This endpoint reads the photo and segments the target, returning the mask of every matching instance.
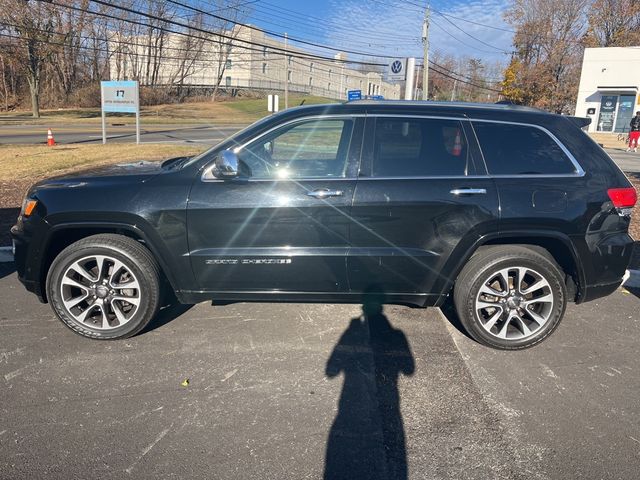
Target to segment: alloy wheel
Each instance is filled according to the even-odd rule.
[[[59,283],[59,289],[65,309],[79,324],[99,330],[112,330],[127,324],[137,312],[141,302],[142,293],[139,280],[128,265],[113,257],[104,255],[89,255],[76,261],[67,267]]]
[[[549,281],[542,275],[534,269],[520,266],[514,266],[489,273],[479,290],[475,300],[474,308],[482,326],[487,333],[502,340],[521,340],[534,336],[548,322],[552,315],[554,304],[554,295]]]

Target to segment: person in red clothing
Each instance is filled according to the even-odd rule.
[[[630,151],[633,147],[633,152],[637,152],[638,143],[640,142],[640,111],[637,111],[635,117],[633,117],[630,123],[629,141],[629,145],[626,151]]]

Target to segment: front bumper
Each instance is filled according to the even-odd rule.
[[[13,240],[14,262],[19,281],[23,284],[28,291],[34,293],[42,303],[46,303],[46,296],[43,290],[43,282],[41,278],[40,260],[41,256],[40,251],[33,247],[31,236],[27,231],[18,224],[12,227],[10,232]]]

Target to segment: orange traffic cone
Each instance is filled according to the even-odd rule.
[[[49,127],[47,135],[47,145],[50,146],[55,146],[55,140],[51,129]]]
[[[452,154],[455,156],[460,156],[462,150],[461,133],[459,129],[458,129],[456,133]]]

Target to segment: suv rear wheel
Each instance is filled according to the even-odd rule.
[[[148,250],[137,242],[127,237],[111,234],[101,234],[85,238],[64,249],[53,261],[47,276],[47,296],[57,317],[66,325],[78,334],[95,339],[116,339],[129,337],[141,331],[156,314],[160,301],[159,267]]]
[[[530,347],[542,341],[552,333],[562,319],[566,306],[566,289],[563,272],[551,257],[524,246],[495,246],[481,250],[472,257],[459,276],[454,289],[454,302],[459,318],[469,334],[480,343],[499,349],[512,350]]]

